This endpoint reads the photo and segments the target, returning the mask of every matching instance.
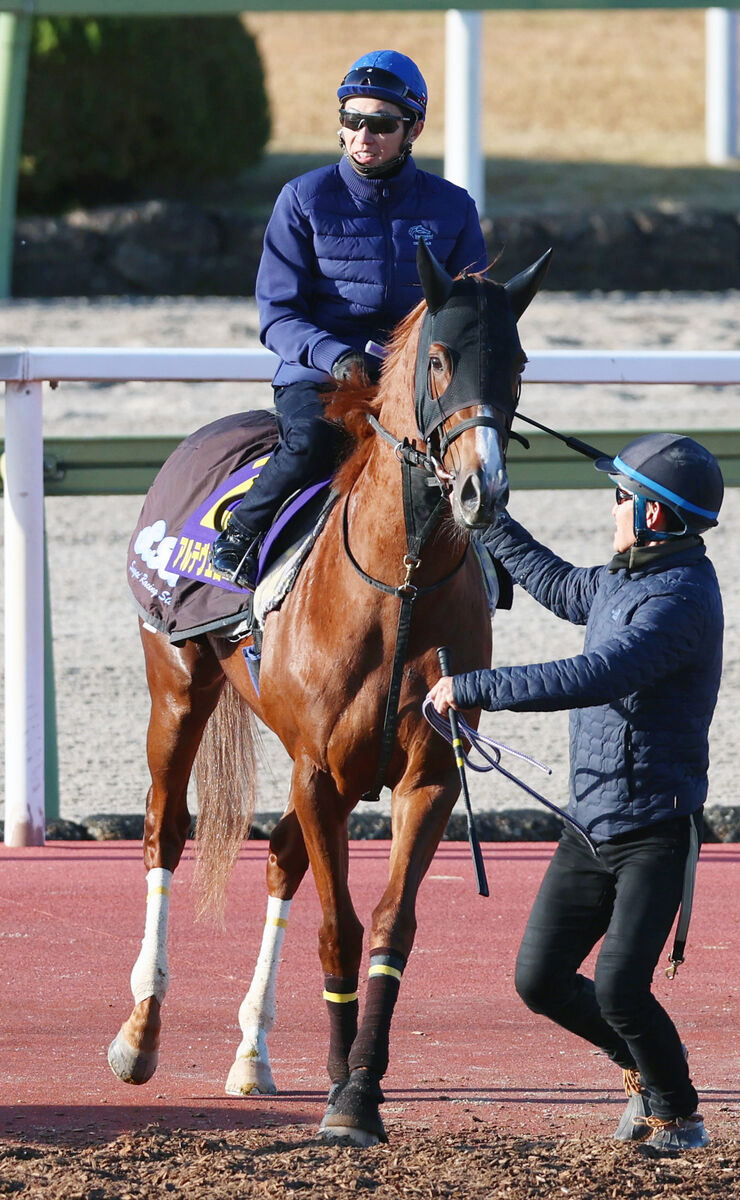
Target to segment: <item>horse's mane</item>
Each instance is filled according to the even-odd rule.
[[[365,386],[350,381],[342,384],[326,400],[325,417],[341,424],[349,435],[351,445],[333,480],[333,486],[342,496],[348,492],[368,460],[373,445],[374,431],[367,419],[368,414],[378,418],[385,400],[396,395],[402,403],[409,397],[413,403],[415,363],[419,329],[426,306],[423,300],[397,325],[390,340],[379,385]]]

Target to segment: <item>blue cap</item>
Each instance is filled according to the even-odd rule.
[[[653,433],[633,440],[615,457],[595,460],[596,469],[609,473],[618,484],[627,490],[659,502],[673,511],[684,523],[688,532],[698,532],[717,525],[724,492],[722,473],[715,456],[691,437],[670,433]]]

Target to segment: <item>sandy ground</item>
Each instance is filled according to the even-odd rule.
[[[148,704],[142,656],[125,578],[125,550],[141,503],[137,496],[47,500],[60,763],[61,816],[77,821],[93,814],[141,812],[148,783],[144,751]],[[257,346],[257,313],[252,303],[238,300],[177,298],[149,300],[12,302],[0,306],[0,344],[19,346]],[[739,292],[721,294],[587,295],[544,293],[520,322],[524,348],[737,349]],[[134,434],[185,434],[222,414],[272,403],[269,385],[131,384],[108,386],[66,384],[45,396],[46,436],[100,436]],[[521,410],[562,429],[665,429],[734,428],[740,417],[740,388],[651,387],[562,387],[526,385]],[[738,579],[740,495],[734,490],[726,497],[722,524],[707,540],[723,586],[727,620],[725,678],[712,730],[710,804],[735,804],[734,741],[740,703],[740,583]],[[510,510],[538,536],[572,561],[584,564],[603,561],[611,554],[611,493],[597,491],[521,492],[513,497]],[[578,652],[582,635],[519,594],[513,611],[496,618],[494,656],[498,664],[534,661]],[[562,803],[567,793],[566,714],[500,714],[483,724],[498,737],[551,764],[550,779],[530,770],[526,778],[549,798]],[[266,732],[258,810],[277,811],[287,798],[290,762],[275,739]],[[470,779],[474,808],[481,810],[531,806],[531,800],[508,783],[492,785],[486,776]]]

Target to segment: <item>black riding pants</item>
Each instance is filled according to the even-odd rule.
[[[244,529],[256,534],[266,531],[279,507],[294,491],[333,475],[343,442],[340,429],[324,419],[320,385],[309,382],[299,382],[275,389],[275,403],[280,441],[252,487],[235,510],[232,519]]]
[[[689,840],[690,816],[670,819],[601,844],[597,860],[574,831],[566,828],[541,885],[525,931],[516,966],[516,989],[528,1007],[599,1047],[620,1067],[639,1070],[653,1113],[663,1119],[689,1116],[698,1104],[676,1027],[651,991],[652,978],[679,907]],[[592,981],[578,972],[582,962],[603,936]]]

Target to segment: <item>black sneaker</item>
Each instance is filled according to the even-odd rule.
[[[211,546],[210,563],[213,570],[238,587],[254,590],[257,581],[259,552],[261,543],[261,535],[238,531],[231,522],[218,536]]]

